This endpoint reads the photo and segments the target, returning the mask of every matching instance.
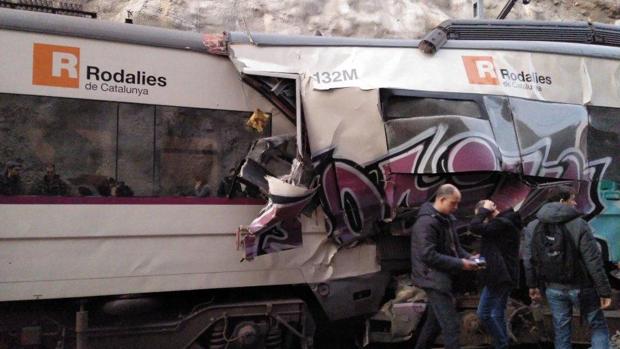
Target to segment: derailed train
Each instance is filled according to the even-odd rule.
[[[509,22],[448,22],[439,30],[449,39],[443,47],[431,39],[433,55],[417,49],[422,41],[264,35],[253,33],[203,35],[130,25],[0,9],[0,106],[2,121],[1,162],[20,157],[26,185],[45,162],[54,162],[81,194],[109,176],[127,181],[137,194],[131,198],[82,196],[56,197],[28,195],[0,197],[2,254],[0,272],[1,341],[10,346],[102,348],[268,348],[313,346],[313,334],[342,319],[358,325],[363,342],[409,340],[423,308],[411,287],[397,288],[409,271],[409,231],[419,204],[431,199],[436,186],[450,181],[463,189],[460,229],[464,234],[476,201],[491,197],[502,209],[513,205],[528,219],[540,204],[546,187],[568,181],[579,190],[579,206],[594,227],[608,265],[620,262],[619,165],[620,61],[620,29],[610,26],[583,23]],[[537,341],[531,330],[542,326],[525,305],[513,301],[511,331],[516,341]],[[228,180],[227,197],[187,198],[187,184],[195,172],[206,178],[213,192],[219,182]],[[468,344],[486,342],[469,310],[476,297],[461,298]],[[128,73],[143,77],[128,82]],[[233,167],[236,177],[225,177]]]

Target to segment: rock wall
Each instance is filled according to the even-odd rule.
[[[134,23],[146,25],[212,33],[227,31],[254,31],[287,34],[314,34],[318,31],[324,35],[387,38],[417,38],[444,20],[451,18],[464,19],[472,18],[472,0],[422,0],[416,1],[396,0],[195,0],[81,0],[85,10],[97,12],[103,20],[123,21],[130,10],[133,15]],[[562,21],[591,21],[620,25],[620,0],[534,0],[528,5],[524,5],[519,0],[507,19],[555,20]],[[486,18],[495,18],[507,0],[484,0]]]

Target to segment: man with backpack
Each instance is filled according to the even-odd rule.
[[[591,344],[593,349],[609,348],[609,332],[602,310],[611,304],[611,288],[604,269],[600,250],[589,226],[576,209],[575,192],[568,186],[560,185],[550,189],[548,202],[542,206],[536,215],[537,219],[530,223],[524,230],[525,239],[524,258],[526,281],[533,301],[539,301],[542,297],[539,290],[543,289],[553,316],[554,334],[554,346],[559,349],[571,348],[571,326],[573,306],[579,307],[581,316],[588,322],[591,330]]]

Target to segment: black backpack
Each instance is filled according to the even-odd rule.
[[[580,260],[579,252],[571,238],[569,231],[565,228],[564,224],[556,224],[539,222],[534,231],[531,244],[532,260],[536,273],[541,281],[548,282],[566,284],[574,284],[579,276]]]

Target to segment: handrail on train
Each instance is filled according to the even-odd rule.
[[[460,40],[488,40],[571,43],[620,47],[620,27],[606,24],[574,21],[575,22],[562,22],[510,20],[448,20],[443,22],[430,32],[421,40],[419,48],[426,53],[433,54],[449,41]]]

